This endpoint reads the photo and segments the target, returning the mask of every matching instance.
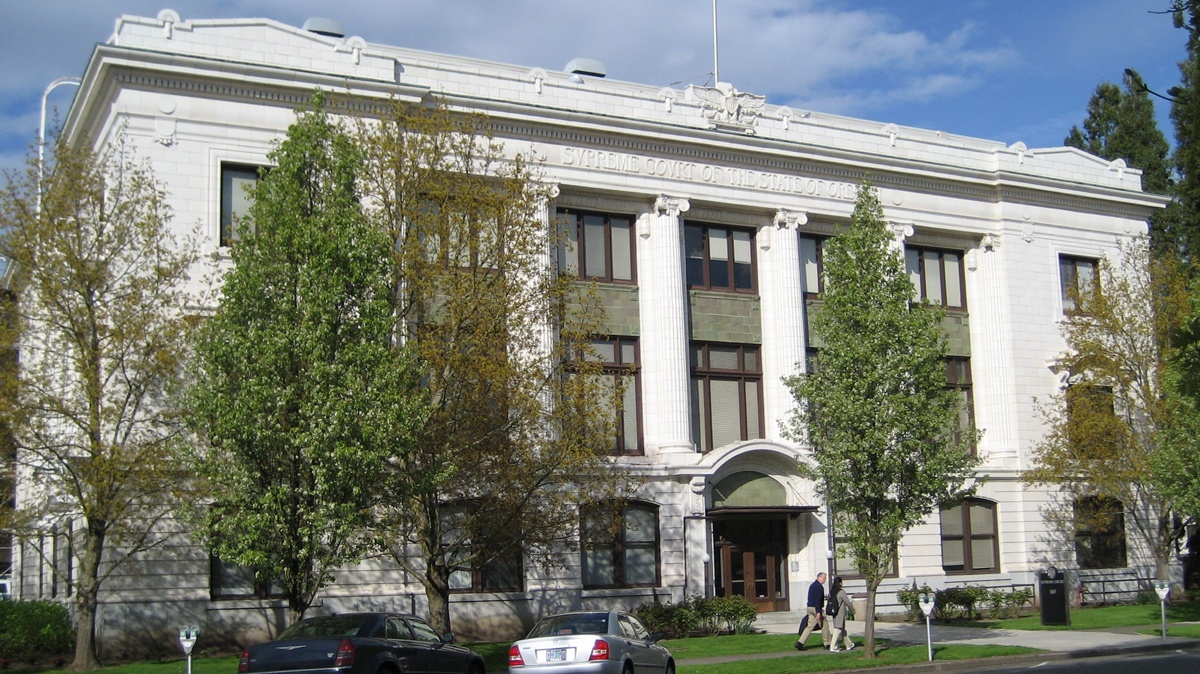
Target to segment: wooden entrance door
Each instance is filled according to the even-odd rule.
[[[760,612],[787,610],[786,531],[783,520],[714,521],[714,582],[717,596],[743,596],[757,606]]]

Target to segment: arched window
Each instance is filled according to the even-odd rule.
[[[951,506],[943,506],[941,513],[941,532],[943,568],[947,573],[993,573],[999,571],[999,556],[996,509],[994,502],[971,498]]]
[[[601,588],[650,587],[659,585],[659,562],[660,556],[658,518],[658,506],[645,503],[628,503],[621,509],[608,502],[587,505],[582,508],[581,529],[581,563],[583,584],[586,589]]]

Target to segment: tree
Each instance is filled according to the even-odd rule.
[[[1173,98],[1171,116],[1175,129],[1176,148],[1173,157],[1175,167],[1179,174],[1175,192],[1180,208],[1180,229],[1177,238],[1185,260],[1192,260],[1200,249],[1200,17],[1197,13],[1198,6],[1196,0],[1174,0],[1172,7],[1175,26],[1187,30],[1187,58],[1179,63],[1181,83],[1170,90]]]
[[[1067,377],[1064,390],[1040,406],[1047,431],[1034,450],[1032,468],[1023,475],[1028,483],[1056,485],[1070,505],[1097,501],[1121,504],[1124,521],[1152,555],[1157,579],[1166,579],[1175,544],[1183,533],[1181,523],[1173,518],[1174,501],[1158,486],[1153,467],[1157,455],[1166,449],[1164,432],[1172,422],[1172,401],[1164,386],[1165,369],[1173,350],[1171,339],[1176,336],[1189,307],[1187,279],[1175,257],[1153,255],[1148,241],[1141,237],[1120,245],[1120,262],[1100,260],[1098,285],[1075,289],[1076,307],[1061,324],[1066,350],[1056,358],[1056,368]],[[1107,521],[1079,522],[1069,508],[1063,523],[1073,539],[1077,530],[1107,525]],[[1099,521],[1112,516],[1113,512],[1096,512]]]
[[[442,107],[412,107],[396,103],[377,122],[364,120],[359,127],[359,145],[369,152],[360,172],[375,205],[371,218],[395,243],[393,282],[431,408],[412,455],[394,471],[392,483],[396,488],[389,538],[394,559],[421,580],[425,588],[431,623],[440,631],[450,631],[449,594],[453,586],[483,590],[520,589],[525,561],[557,562],[579,528],[578,501],[617,495],[622,478],[604,457],[614,433],[614,400],[604,398],[604,378],[589,339],[601,333],[602,309],[575,281],[553,269],[549,254],[558,241],[557,228],[547,228],[543,215],[548,188],[537,180],[536,168],[520,157],[506,160],[482,116],[460,116]]]
[[[172,393],[181,376],[186,330],[187,295],[183,289],[196,256],[194,241],[176,239],[169,227],[171,211],[149,165],[138,160],[130,144],[120,134],[103,155],[61,143],[54,145],[49,168],[31,157],[24,175],[11,175],[0,199],[5,225],[4,252],[18,270],[13,330],[4,330],[4,350],[19,348],[21,365],[3,374],[17,378],[5,386],[3,413],[15,440],[17,483],[23,485],[18,508],[0,511],[0,529],[10,529],[27,542],[46,532],[72,536],[77,574],[58,574],[58,580],[70,583],[77,610],[74,670],[93,669],[97,664],[95,633],[98,594],[104,582],[128,559],[162,542],[165,535],[159,524],[177,508],[190,484],[179,472],[181,425]]]
[[[390,488],[385,483],[394,467],[406,461],[424,414],[424,401],[408,351],[399,345],[393,288],[390,283],[391,241],[364,214],[357,181],[364,155],[349,136],[321,110],[302,111],[271,158],[274,163],[252,190],[253,203],[240,240],[232,249],[233,269],[224,276],[220,305],[197,331],[195,376],[190,396],[194,409],[193,426],[205,442],[197,461],[201,475],[211,484],[214,501],[204,518],[212,549],[223,559],[253,568],[258,580],[281,583],[294,621],[300,619],[334,568],[356,561],[374,548],[378,508]]]
[[[1154,105],[1143,82],[1136,72],[1128,71],[1124,78],[1124,90],[1109,82],[1102,82],[1097,88],[1087,106],[1088,115],[1083,124],[1083,130],[1073,126],[1063,143],[1109,160],[1123,159],[1128,165],[1142,170],[1142,186],[1145,191],[1156,194],[1171,194],[1173,187],[1169,155],[1170,147],[1163,133],[1158,129],[1154,114]],[[1157,251],[1178,253],[1183,245],[1177,206],[1173,205],[1155,213],[1150,220],[1151,239]]]
[[[839,537],[844,538],[867,585],[865,653],[873,659],[875,592],[890,567],[902,533],[923,521],[938,504],[960,497],[977,461],[972,450],[978,434],[958,426],[959,398],[946,385],[946,338],[941,327],[942,312],[930,305],[914,303],[914,289],[883,215],[875,187],[867,180],[861,185],[849,228],[830,240],[825,249],[825,291],[812,319],[813,336],[821,346],[811,371],[787,380],[798,405],[788,421],[788,436],[812,444],[814,465],[802,463],[799,470],[817,482],[817,490],[840,522]]]

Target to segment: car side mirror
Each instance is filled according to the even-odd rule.
[[[451,644],[455,643],[455,635],[451,632],[447,632],[441,636],[442,642],[446,644]]]
[[[654,632],[649,634],[648,640],[652,642],[658,642],[665,638],[666,634],[662,632]]]

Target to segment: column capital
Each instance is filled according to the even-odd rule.
[[[888,224],[898,244],[899,243],[903,243],[904,239],[912,236],[915,231],[914,224],[912,223],[889,222]]]
[[[808,220],[807,212],[799,211],[795,211],[783,209],[778,209],[771,223],[778,228],[783,229],[798,230],[800,226],[807,224]]]
[[[656,197],[653,208],[656,213],[660,215],[664,215],[677,216],[681,213],[688,211],[690,207],[690,203],[686,198],[678,197],[673,197],[663,194],[661,194]]]

